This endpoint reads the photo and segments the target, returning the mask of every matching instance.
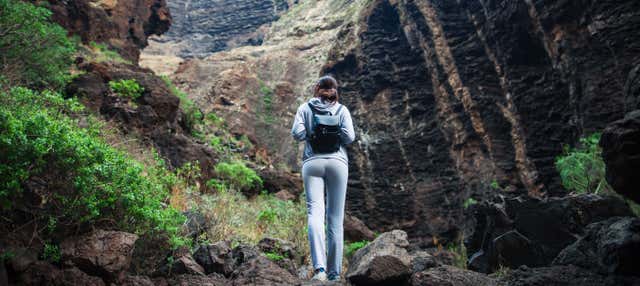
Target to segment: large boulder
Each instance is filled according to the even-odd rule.
[[[193,255],[195,259],[204,269],[206,274],[217,273],[229,276],[233,271],[233,262],[232,251],[229,241],[219,241],[214,244],[206,245],[202,245],[197,248]]]
[[[359,241],[366,240],[370,241],[374,239],[375,235],[373,231],[362,222],[361,220],[354,216],[347,213],[344,217],[344,234],[345,240],[350,241]]]
[[[19,274],[17,285],[33,286],[40,285],[65,286],[85,285],[100,286],[106,285],[101,278],[89,275],[85,273],[77,268],[73,267],[62,270],[47,262],[43,261],[38,261],[33,263],[23,272]]]
[[[235,267],[231,277],[234,286],[247,285],[293,285],[300,284],[299,278],[288,271],[282,268],[272,261],[258,252],[255,248],[245,245],[241,245],[233,249],[232,254]]]
[[[633,217],[622,217],[620,218],[613,218],[600,222],[592,224],[587,227],[585,236],[563,250],[554,261],[553,264],[560,265],[574,265],[597,271],[604,274],[614,274],[640,276],[640,268],[637,267],[637,261],[640,256],[640,219]]]
[[[432,268],[419,272],[414,273],[411,278],[411,285],[448,286],[485,286],[498,285],[496,279],[490,278],[485,274],[458,268],[453,266],[444,265],[438,267]]]
[[[366,246],[358,250],[350,260],[348,269],[346,273],[346,277],[353,285],[400,285],[407,284],[411,273],[411,257],[406,248],[410,245],[407,239],[407,233],[401,230],[394,230],[382,234]]]
[[[602,148],[602,156],[606,166],[606,177],[607,181],[613,188],[617,192],[633,200],[640,204],[640,193],[637,188],[640,183],[640,176],[636,176],[640,171],[640,110],[635,110],[626,114],[624,118],[613,122],[608,125],[603,132],[600,141],[600,145]]]
[[[509,271],[505,277],[500,278],[501,285],[518,286],[545,286],[552,285],[575,286],[607,286],[630,285],[640,285],[640,279],[632,277],[616,276],[604,276],[589,270],[577,267],[572,265],[566,266],[558,266],[534,268],[530,268],[525,266]]]
[[[93,232],[82,236],[68,238],[60,244],[62,259],[66,264],[72,264],[88,274],[106,278],[109,280],[118,280],[124,278],[125,271],[129,269],[134,246],[138,236],[130,233],[115,231],[97,230]]]
[[[588,194],[576,195],[559,198],[553,197],[542,200],[526,196],[504,199],[503,203],[483,203],[470,207],[471,221],[470,233],[465,242],[470,257],[468,265],[470,269],[486,273],[494,272],[500,265],[516,268],[522,265],[533,267],[548,266],[561,250],[577,240],[588,224],[619,216],[631,216],[632,212],[624,201],[617,197]]]
[[[277,255],[273,260],[276,264],[283,268],[287,270],[294,275],[298,275],[298,266],[302,264],[302,257],[298,252],[294,244],[288,241],[276,238],[265,237],[258,242],[258,247],[262,252],[266,254]]]
[[[186,274],[178,275],[171,277],[166,281],[169,286],[183,286],[188,285],[211,286],[228,286],[232,283],[223,276],[219,274],[215,274],[205,276],[199,275],[192,275]]]

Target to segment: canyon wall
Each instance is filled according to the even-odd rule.
[[[562,152],[562,144],[575,144],[579,137],[602,130],[607,123],[622,117],[625,109],[624,82],[632,68],[640,63],[640,38],[634,31],[640,31],[640,4],[636,1],[427,1],[401,0],[397,1],[373,1],[358,29],[347,27],[338,42],[357,42],[346,51],[341,45],[336,47],[323,71],[335,74],[342,85],[342,100],[352,111],[360,139],[350,149],[351,159],[348,209],[369,225],[382,230],[401,228],[407,230],[414,241],[430,244],[434,238],[450,237],[460,230],[463,201],[468,197],[483,198],[494,192],[525,192],[533,196],[564,194],[553,160]]]

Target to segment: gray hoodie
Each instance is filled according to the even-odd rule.
[[[291,133],[295,140],[300,141],[306,140],[308,136],[307,130],[312,130],[313,114],[308,105],[308,101],[319,112],[328,111],[334,115],[341,103],[333,103],[325,102],[316,96],[298,107],[294,120]],[[339,150],[335,153],[323,154],[314,154],[311,145],[308,140],[306,141],[303,156],[303,163],[316,158],[336,158],[341,160],[348,165],[348,158],[345,146],[353,142],[355,138],[355,134],[350,113],[346,106],[343,106],[339,112],[341,128],[341,145]]]

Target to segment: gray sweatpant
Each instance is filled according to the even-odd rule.
[[[348,166],[344,161],[334,158],[315,158],[304,163],[302,169],[302,175],[306,197],[308,225],[308,231],[312,260],[314,269],[325,268],[328,273],[340,274],[342,265],[343,243],[343,223],[348,174]],[[325,207],[324,196],[325,186],[327,203],[326,208],[327,224],[326,235],[328,239],[328,261],[325,249]]]

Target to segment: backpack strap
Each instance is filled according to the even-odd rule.
[[[342,109],[343,105],[341,103],[340,105],[336,111],[335,114],[332,115],[335,115],[339,114],[341,109]]]

